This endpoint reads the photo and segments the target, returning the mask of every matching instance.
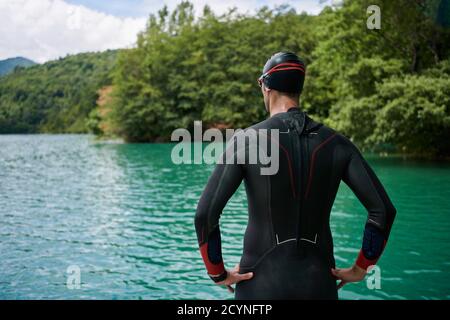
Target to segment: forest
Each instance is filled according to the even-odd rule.
[[[135,48],[101,53],[80,54],[15,72],[0,79],[0,133],[59,132],[92,132],[100,136],[116,136],[130,142],[169,141],[171,132],[177,128],[193,128],[194,120],[202,120],[205,127],[243,128],[267,118],[259,88],[256,81],[266,60],[275,52],[287,50],[297,53],[306,63],[306,83],[301,98],[301,108],[314,118],[340,131],[354,141],[362,150],[437,158],[450,156],[450,37],[450,0],[373,0],[354,0],[327,7],[317,16],[300,13],[286,4],[275,8],[262,7],[253,13],[241,14],[235,8],[222,15],[215,14],[212,7],[196,8],[189,2],[181,2],[172,12],[165,8],[150,16],[145,30],[137,35]],[[381,12],[381,29],[367,29],[368,5],[379,5]]]
[[[99,88],[110,84],[112,80],[112,70],[115,66],[117,51],[107,51],[100,53],[85,53],[66,57],[40,65],[36,65],[26,68],[17,68],[11,73],[0,78],[0,133],[85,133],[89,131],[88,124],[88,115],[96,106]]]

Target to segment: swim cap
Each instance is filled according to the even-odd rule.
[[[289,52],[278,52],[271,57],[266,63],[263,69],[263,73],[258,80],[261,86],[262,81],[266,87],[277,90],[278,91],[292,93],[301,93],[304,84],[305,72],[305,64],[296,54]]]

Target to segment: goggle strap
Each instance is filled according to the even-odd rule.
[[[263,78],[270,74],[274,72],[280,71],[291,70],[298,70],[304,73],[305,71],[303,66],[297,63],[280,63],[272,68],[261,76],[260,78]]]

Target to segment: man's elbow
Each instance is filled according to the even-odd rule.
[[[388,238],[393,224],[396,216],[397,212],[396,208],[391,204],[393,203],[389,203],[389,205],[385,207],[385,211],[386,231],[386,238]]]
[[[397,211],[395,207],[394,207],[392,203],[387,207],[386,213],[387,217],[390,217],[392,221],[393,221],[397,213]]]
[[[200,201],[197,206],[194,221],[195,219],[195,225],[200,224],[206,222],[208,215],[208,214],[210,210],[209,205],[205,205],[205,203],[204,201]]]
[[[208,210],[207,206],[204,206],[200,204],[197,207],[194,219],[194,223],[199,243],[202,243],[205,239],[205,232],[207,231],[208,219]]]

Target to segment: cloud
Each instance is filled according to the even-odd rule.
[[[70,54],[88,51],[100,51],[131,46],[135,42],[137,33],[145,28],[146,18],[120,18],[92,10],[82,6],[69,4],[61,0],[0,0],[0,59],[18,56],[23,56],[39,62],[43,62]]]
[[[101,51],[132,46],[136,40],[137,33],[145,28],[147,18],[150,13],[156,13],[165,3],[172,11],[181,0],[145,0],[121,1],[124,13],[133,12],[142,14],[131,17],[126,17],[120,14],[120,4],[116,0],[108,4],[108,1],[98,0],[94,8],[93,2],[81,0],[71,0],[71,3],[61,0],[0,0],[0,59],[18,56],[23,56],[38,62],[43,62],[61,57],[70,54],[89,51]],[[207,3],[217,14],[225,13],[230,7],[237,7],[239,12],[246,13],[253,13],[260,7],[266,5],[272,8],[287,2],[286,0],[191,0],[198,15],[204,7]],[[288,3],[297,10],[317,14],[329,0],[292,0]],[[103,7],[114,4],[114,15],[101,12]],[[132,11],[129,5],[136,6]]]

